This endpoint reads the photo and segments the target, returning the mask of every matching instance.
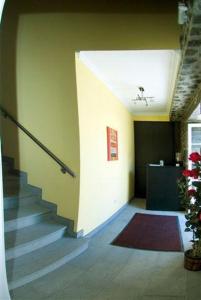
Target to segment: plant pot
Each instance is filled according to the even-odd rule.
[[[197,271],[201,270],[201,256],[200,258],[198,257],[192,257],[191,252],[192,254],[192,250],[187,250],[186,252],[185,250],[184,257],[184,268],[187,268],[185,269],[193,271]]]

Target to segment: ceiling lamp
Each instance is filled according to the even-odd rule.
[[[143,87],[139,87],[140,94],[141,95],[137,94],[137,97],[131,100],[134,101],[134,104],[137,104],[137,102],[144,101],[146,106],[148,106],[148,101],[149,99],[153,99],[155,97],[150,97],[144,96],[144,89]]]
[[[186,23],[188,20],[188,8],[187,3],[184,3],[187,1],[180,1],[178,4],[178,24],[182,25]]]

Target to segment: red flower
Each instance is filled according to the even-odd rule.
[[[188,192],[188,196],[190,197],[194,197],[196,193],[196,190],[194,189],[189,189]]]
[[[201,156],[198,152],[194,152],[190,154],[189,159],[190,160],[195,163],[199,161],[201,161]]]
[[[185,170],[182,172],[183,176],[188,177],[194,177],[192,178],[197,179],[199,176],[199,170],[197,169],[193,169],[191,170]]]
[[[183,170],[182,174],[184,175],[182,176],[189,177],[191,176],[191,170]]]
[[[198,212],[198,220],[201,221],[201,212]]]
[[[192,168],[190,177],[194,177],[192,178],[197,179],[199,176],[199,170],[195,169],[193,169]]]

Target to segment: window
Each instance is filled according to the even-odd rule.
[[[188,127],[188,157],[190,153],[195,152],[201,153],[201,123],[196,123],[194,124],[189,124]],[[191,169],[192,167],[192,163],[190,160],[188,163],[188,168]]]

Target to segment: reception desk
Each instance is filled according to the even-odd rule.
[[[181,210],[179,195],[177,184],[177,179],[181,178],[183,167],[169,166],[164,166],[148,164],[147,167],[147,186],[146,205],[146,209],[150,210],[175,211]]]

